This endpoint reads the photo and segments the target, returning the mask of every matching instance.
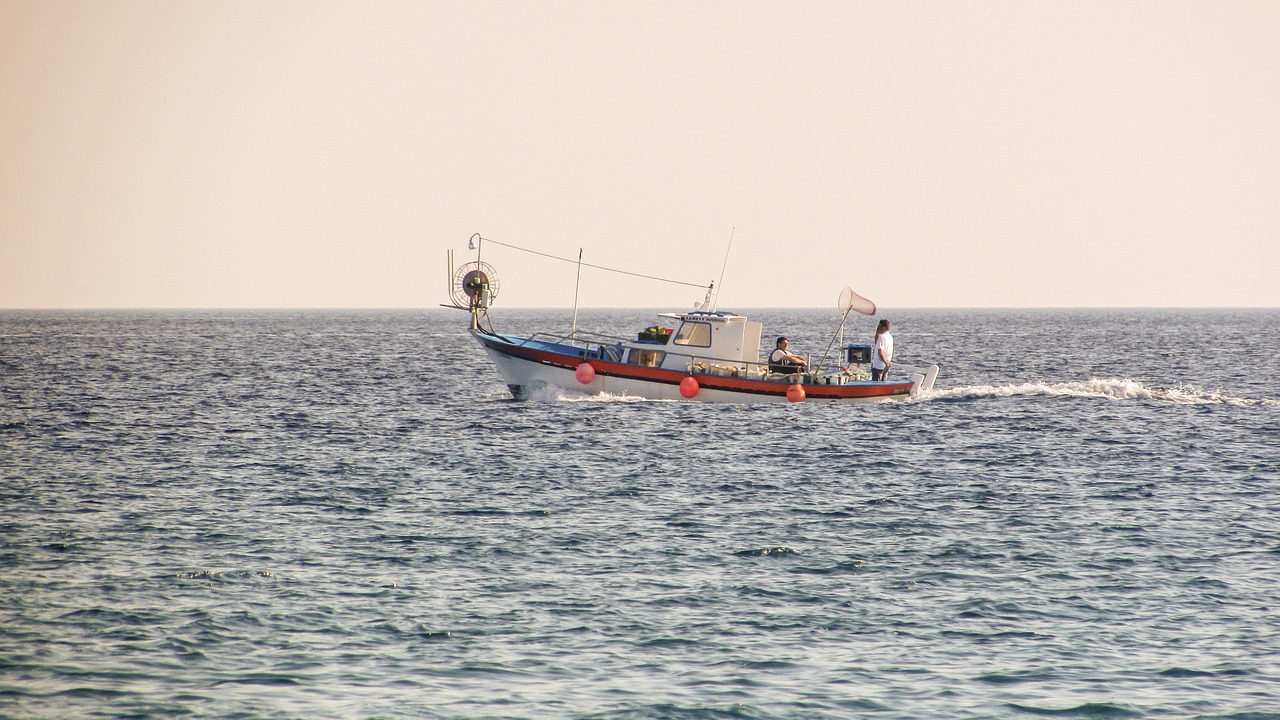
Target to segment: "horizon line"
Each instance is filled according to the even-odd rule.
[[[0,307],[0,312],[27,311],[45,312],[62,311],[305,311],[403,310],[408,311],[467,310],[448,305],[402,306],[283,306],[176,306],[12,306]],[[969,305],[943,306],[905,305],[901,306],[881,306],[896,310],[1280,310],[1280,305]],[[601,305],[597,306],[581,306],[577,310],[656,310],[664,312],[686,312],[666,306]],[[741,306],[743,310],[829,310],[839,312],[836,308],[821,306]],[[504,306],[503,310],[540,310],[573,311],[573,306],[548,305],[544,306]]]

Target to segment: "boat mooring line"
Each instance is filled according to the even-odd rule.
[[[574,259],[557,256],[486,238],[480,238],[484,241],[548,258],[592,268],[647,279],[698,288],[707,288],[708,284],[692,283],[623,270],[583,262]]]

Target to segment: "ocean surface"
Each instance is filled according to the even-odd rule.
[[[941,364],[936,390],[909,403],[882,405],[709,405],[552,393],[516,402],[466,330],[465,313],[437,311],[0,311],[0,718],[746,718],[1280,718],[1280,310],[890,310],[899,362]],[[831,310],[756,310],[768,337],[785,333],[799,353],[821,354],[838,320]],[[569,310],[494,310],[494,326],[506,333],[569,329]],[[626,335],[654,322],[650,310],[582,311],[578,327]],[[860,318],[846,339],[870,341],[872,322]]]

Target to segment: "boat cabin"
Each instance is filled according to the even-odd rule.
[[[635,365],[685,370],[693,360],[741,370],[757,366],[760,360],[760,347],[762,323],[728,312],[693,311],[685,313],[660,313],[660,317],[676,321],[676,328],[651,327],[640,333],[637,340],[626,343],[626,363]]]

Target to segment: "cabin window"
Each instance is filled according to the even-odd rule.
[[[665,357],[665,351],[642,349],[630,349],[628,362],[633,365],[648,367],[660,367]]]
[[[673,343],[679,345],[710,347],[711,343],[711,327],[709,323],[699,322],[684,322],[673,338]]]

